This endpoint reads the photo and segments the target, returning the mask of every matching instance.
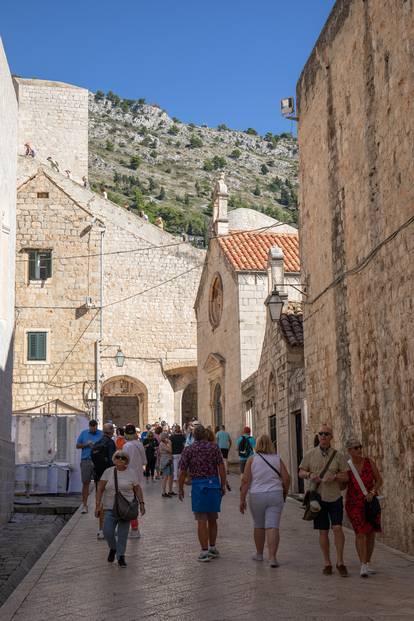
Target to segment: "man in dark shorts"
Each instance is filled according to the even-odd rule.
[[[87,506],[89,492],[90,482],[93,477],[94,471],[94,465],[91,456],[92,451],[91,449],[94,444],[100,441],[103,436],[103,432],[98,429],[98,424],[96,420],[90,420],[88,429],[83,430],[77,439],[76,448],[81,450],[81,460],[80,465],[82,484],[82,508],[81,513],[88,513],[88,504]]]
[[[324,559],[323,575],[332,575],[332,566],[330,558],[329,531],[332,527],[337,557],[336,569],[343,578],[349,574],[343,560],[344,544],[345,540],[342,527],[343,515],[343,502],[340,484],[348,482],[348,467],[345,456],[336,451],[322,480],[319,476],[322,472],[331,458],[334,450],[331,446],[332,430],[327,424],[321,424],[319,434],[319,445],[306,453],[299,467],[299,477],[310,481],[309,489],[316,491],[321,497],[321,508],[314,522],[314,529],[319,530],[319,537],[320,545]]]
[[[225,429],[225,425],[221,425],[220,430],[216,434],[216,441],[219,448],[222,454],[227,473],[228,475],[228,456],[230,448],[232,443],[230,435]]]
[[[206,429],[199,424],[194,427],[194,443],[184,448],[179,465],[179,500],[184,500],[184,485],[187,475],[191,476],[192,486],[192,508],[198,524],[198,538],[201,546],[201,550],[198,560],[202,562],[207,562],[220,556],[216,546],[218,513],[220,509],[221,496],[225,494],[226,488],[226,473],[221,453],[216,443],[206,441]]]

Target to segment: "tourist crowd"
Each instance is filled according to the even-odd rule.
[[[199,562],[208,562],[220,556],[216,546],[218,517],[223,496],[231,489],[227,481],[229,452],[233,444],[231,437],[223,424],[214,430],[194,420],[183,427],[162,423],[148,424],[142,433],[132,423],[115,430],[112,422],[105,423],[101,432],[96,421],[92,420],[77,440],[77,448],[81,449],[82,513],[87,513],[90,482],[93,477],[96,485],[96,500],[95,515],[99,521],[98,539],[106,539],[109,549],[108,562],[112,563],[116,558],[120,567],[126,567],[125,554],[128,537],[140,537],[138,518],[145,513],[144,486],[161,478],[161,498],[184,498],[186,485],[190,487],[191,503],[197,526],[197,534],[201,549],[198,558]],[[362,455],[362,443],[353,436],[346,441],[347,456],[331,446],[333,435],[329,425],[321,425],[314,447],[304,455],[299,467],[298,476],[309,484],[303,503],[305,520],[313,521],[313,528],[319,532],[319,541],[324,561],[323,575],[333,575],[328,531],[333,530],[337,573],[343,577],[349,576],[344,560],[344,532],[342,526],[344,516],[343,493],[345,489],[345,510],[355,533],[356,550],[361,564],[360,576],[365,578],[375,573],[371,565],[376,533],[381,531],[381,508],[378,500],[382,479],[373,460]],[[269,566],[275,568],[279,566],[277,555],[280,537],[279,527],[291,481],[290,474],[269,436],[264,434],[255,440],[248,426],[234,442],[239,460],[240,476],[240,512],[244,514],[248,505],[253,521],[253,537],[256,549],[253,560],[259,562],[264,561],[264,548],[267,544]]]

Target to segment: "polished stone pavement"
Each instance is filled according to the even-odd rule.
[[[346,560],[351,575],[347,578],[321,575],[321,560],[316,537],[309,524],[301,520],[302,511],[296,500],[288,500],[281,524],[282,541],[279,553],[280,568],[272,569],[265,563],[251,561],[253,551],[251,521],[250,515],[242,516],[238,510],[238,493],[234,491],[224,497],[218,544],[222,557],[209,563],[197,563],[198,547],[195,538],[195,528],[188,497],[183,504],[177,498],[161,499],[159,481],[145,486],[147,514],[142,520],[140,540],[129,540],[126,556],[129,568],[123,569],[108,564],[106,542],[96,540],[96,521],[91,513],[84,515],[77,512],[0,611],[0,621],[76,621],[85,619],[89,621],[188,620],[204,621],[245,620],[360,620],[403,621],[414,620],[414,559],[381,545],[377,546],[374,559],[378,575],[361,580],[353,546],[353,535],[347,530]],[[232,474],[231,481],[234,490],[238,488],[238,477]]]

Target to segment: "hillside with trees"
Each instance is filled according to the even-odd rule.
[[[164,219],[166,230],[176,234],[185,233],[193,237],[201,244],[205,236],[211,212],[211,191],[218,172],[224,170],[230,194],[229,208],[248,207],[265,213],[279,220],[296,224],[298,219],[297,200],[297,140],[288,133],[276,135],[269,132],[261,137],[252,126],[243,131],[234,130],[221,123],[215,128],[180,122],[179,118],[171,117],[156,104],[149,104],[143,99],[123,99],[114,93],[97,91],[89,100],[90,181],[93,189],[99,192],[106,191],[109,199],[123,207],[139,212],[144,210],[152,223],[158,215]]]

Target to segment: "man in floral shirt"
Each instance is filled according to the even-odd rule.
[[[216,546],[218,513],[220,509],[221,497],[225,494],[226,486],[226,473],[222,454],[216,443],[207,441],[205,428],[201,425],[197,425],[194,430],[194,443],[184,448],[179,465],[179,500],[184,500],[184,485],[187,475],[191,476],[192,492],[191,496],[193,513],[198,524],[198,538],[201,546],[201,550],[198,560],[202,562],[207,562],[220,556]]]

